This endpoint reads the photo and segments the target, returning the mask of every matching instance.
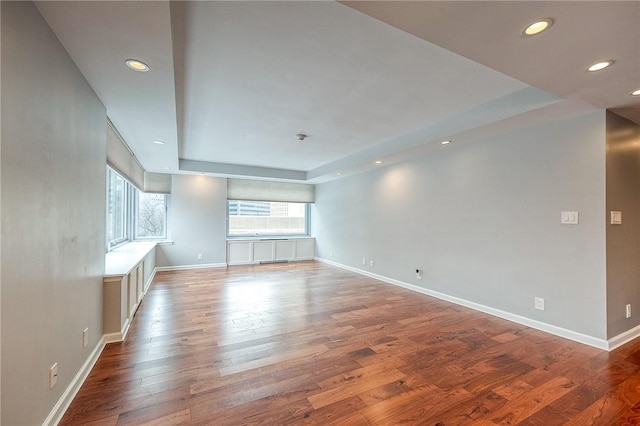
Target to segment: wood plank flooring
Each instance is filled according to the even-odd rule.
[[[316,262],[293,263],[158,273],[133,322],[125,343],[109,344],[63,418],[62,425],[412,425],[589,425],[640,424],[640,341],[630,343],[610,353]]]

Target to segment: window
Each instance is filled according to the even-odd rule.
[[[110,249],[130,239],[128,218],[129,214],[130,183],[112,169],[108,168],[107,183],[107,230],[108,248]]]
[[[137,200],[136,231],[136,239],[162,239],[166,238],[166,228],[167,206],[165,194],[145,193],[137,190],[138,195]]]
[[[250,201],[228,200],[228,236],[232,237],[251,236],[283,236],[308,235],[309,221],[309,208],[307,203],[295,203],[260,201]]]
[[[112,169],[107,167],[107,241],[107,251],[134,239],[165,239],[167,235],[167,196],[163,194],[145,193],[140,191],[121,175]]]

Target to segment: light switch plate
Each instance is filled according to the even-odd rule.
[[[561,213],[561,223],[564,224],[568,224],[577,225],[579,222],[579,213],[575,211],[564,211],[562,212]]]
[[[611,211],[611,224],[614,225],[620,225],[622,222],[622,212],[620,211]]]

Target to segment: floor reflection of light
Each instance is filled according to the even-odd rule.
[[[150,337],[155,337],[170,334],[173,325],[174,313],[172,309],[167,309],[172,303],[169,298],[167,291],[157,291],[153,293],[153,297],[149,297],[150,300],[144,300],[148,308],[151,312],[150,318],[151,322],[147,327],[146,334]]]

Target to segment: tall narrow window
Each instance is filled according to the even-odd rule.
[[[136,231],[136,239],[162,239],[166,238],[166,228],[167,206],[165,194],[145,193],[137,190],[138,195],[137,200]]]
[[[107,235],[109,248],[113,247],[129,239],[127,225],[127,214],[128,182],[121,176],[109,167],[107,181]]]
[[[283,236],[308,235],[308,203],[273,202],[265,201],[250,201],[228,200],[228,236],[232,237],[249,236]]]

